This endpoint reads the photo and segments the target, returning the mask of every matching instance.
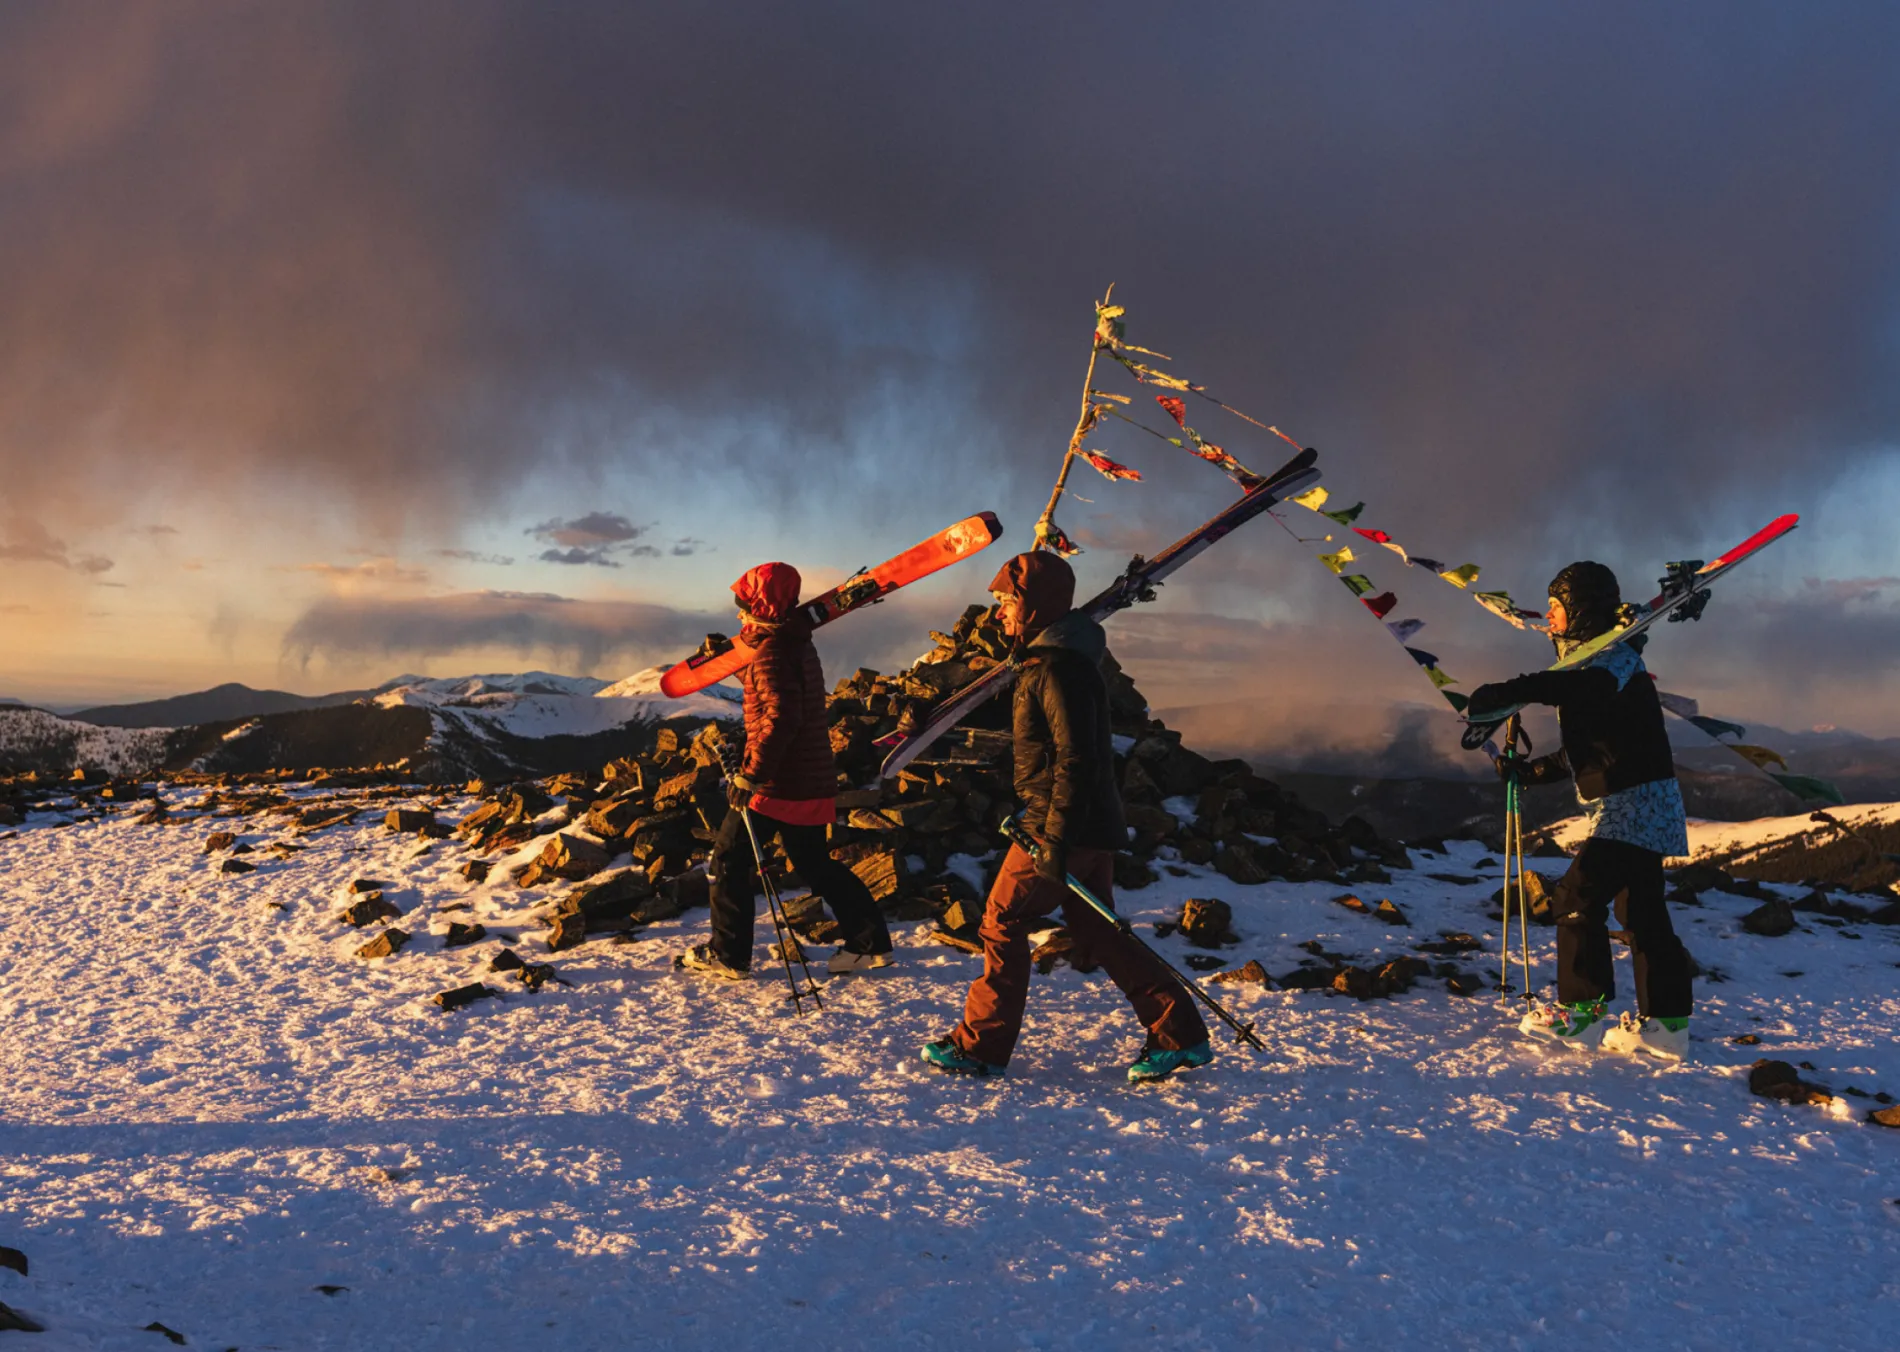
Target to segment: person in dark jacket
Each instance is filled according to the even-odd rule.
[[[1686,1056],[1692,999],[1692,964],[1671,922],[1664,898],[1663,858],[1688,854],[1684,808],[1660,702],[1639,652],[1643,637],[1612,645],[1577,669],[1531,673],[1474,690],[1468,711],[1474,718],[1518,704],[1555,705],[1561,730],[1561,750],[1514,769],[1521,783],[1537,784],[1572,780],[1589,821],[1589,834],[1553,895],[1552,910],[1557,924],[1558,1004],[1534,1009],[1520,1025],[1530,1036],[1586,1049],[1646,1053],[1677,1061]],[[1584,560],[1562,570],[1549,586],[1549,632],[1560,655],[1614,628],[1623,617],[1620,589],[1611,569]],[[1607,1004],[1615,992],[1608,919],[1613,905],[1632,952],[1638,1013],[1606,1027]]]
[[[1207,1031],[1188,993],[1150,952],[1120,933],[1070,890],[1063,880],[1070,874],[1111,905],[1115,854],[1128,840],[1114,768],[1106,686],[1099,667],[1107,646],[1100,625],[1072,609],[1075,580],[1069,565],[1055,553],[1033,552],[1012,558],[991,582],[1001,625],[1017,641],[1023,661],[1013,694],[1014,780],[1024,827],[1040,844],[1040,859],[1012,844],[990,893],[979,932],[984,945],[984,971],[970,988],[962,1020],[949,1036],[924,1046],[921,1059],[945,1071],[980,1076],[1002,1073],[1021,1032],[1030,975],[1029,931],[1059,908],[1081,958],[1101,966],[1125,994],[1150,1034],[1142,1055],[1129,1069],[1130,1080],[1154,1080],[1212,1060]]]
[[[835,819],[836,772],[829,736],[824,675],[811,637],[813,625],[797,606],[802,579],[792,566],[774,561],[749,570],[731,587],[740,607],[741,640],[757,649],[757,656],[741,673],[746,744],[742,770],[732,781],[729,810],[714,841],[709,867],[712,938],[676,958],[678,966],[733,980],[749,973],[754,935],[756,870],[744,819],[749,812],[762,848],[777,836],[800,879],[827,903],[847,938],[827,964],[832,975],[891,965],[889,930],[865,883],[830,855],[826,831]]]

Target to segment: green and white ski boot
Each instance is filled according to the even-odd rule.
[[[1625,1011],[1616,1025],[1607,1028],[1601,1038],[1601,1050],[1607,1053],[1628,1054],[1646,1054],[1666,1061],[1681,1062],[1687,1059],[1689,1047],[1688,1018],[1665,1018],[1634,1016]]]
[[[1524,1016],[1520,1024],[1520,1031],[1534,1039],[1583,1051],[1596,1051],[1603,1037],[1607,1004],[1602,1001],[1567,1003],[1540,1003]]]

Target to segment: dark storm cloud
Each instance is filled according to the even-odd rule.
[[[547,549],[537,556],[541,561],[564,565],[621,568],[621,558],[640,557],[659,557],[663,551],[655,545],[637,543],[652,527],[637,525],[624,516],[613,513],[596,512],[572,520],[550,519],[528,529],[525,534],[562,547]]]
[[[525,481],[607,468],[712,480],[737,503],[871,521],[930,485],[979,483],[1013,528],[1033,516],[1071,422],[1092,294],[1114,279],[1132,331],[1217,392],[1320,446],[1339,492],[1378,496],[1392,531],[1537,578],[1584,553],[1659,557],[1803,501],[1895,445],[1900,387],[1900,9],[1879,3],[1791,6],[1770,3],[1267,6],[590,5],[489,0],[123,6],[75,2],[8,5],[0,31],[0,481],[22,511],[163,488],[227,492],[248,476],[382,523],[506,512]],[[1113,508],[1170,539],[1203,468],[1123,430],[1103,448],[1149,473],[1146,486],[1114,489]],[[1197,409],[1201,428],[1263,465],[1280,457],[1264,434]],[[605,565],[615,541],[548,542],[558,561]],[[1252,562],[1273,549],[1256,532],[1222,556]],[[1873,617],[1843,611],[1871,643],[1898,642]]]
[[[484,591],[424,598],[337,596],[316,602],[291,626],[284,639],[284,658],[305,667],[317,656],[341,663],[371,658],[407,659],[445,657],[476,651],[508,650],[521,655],[551,655],[590,671],[611,657],[639,664],[675,659],[695,647],[704,634],[718,628],[718,617],[641,603],[581,600],[543,593]]]
[[[388,512],[390,491],[432,485],[444,511],[488,500],[550,462],[711,452],[782,470],[787,440],[839,470],[855,424],[891,408],[924,448],[955,445],[959,471],[1039,479],[1067,424],[1087,297],[1113,277],[1148,335],[1210,382],[1341,453],[1341,464],[1473,529],[1506,500],[1522,515],[1560,506],[1597,514],[1639,472],[1650,490],[1618,508],[1639,516],[1697,486],[1785,477],[1796,455],[1838,459],[1894,430],[1899,11],[1884,5],[1208,7],[1168,16],[1147,7],[675,6],[181,2],[165,6],[18,4],[0,18],[0,291],[0,472],[36,497],[81,477],[203,477],[248,464]]]

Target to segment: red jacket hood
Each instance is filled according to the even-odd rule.
[[[782,620],[797,606],[802,582],[800,575],[794,567],[782,562],[768,562],[751,568],[730,586],[740,608],[755,618],[769,623]]]

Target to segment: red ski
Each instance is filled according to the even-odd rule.
[[[817,628],[846,614],[879,601],[896,590],[981,551],[1003,534],[1003,528],[994,513],[984,512],[965,519],[874,568],[863,569],[833,589],[799,607]],[[676,698],[703,689],[743,669],[753,661],[757,650],[740,641],[717,651],[698,653],[672,667],[660,681],[663,694]]]

